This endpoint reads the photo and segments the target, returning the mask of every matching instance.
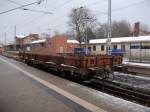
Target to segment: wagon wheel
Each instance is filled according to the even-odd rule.
[[[107,74],[104,69],[101,69],[97,71],[96,74],[96,75],[102,79],[106,79],[107,75]]]
[[[63,71],[60,72],[61,77],[65,77],[65,72]]]
[[[56,69],[57,67],[57,72],[60,74],[62,71],[61,67],[58,65],[57,65]]]
[[[57,71],[59,76],[60,75],[61,77],[65,77],[65,73],[61,66],[57,66]]]

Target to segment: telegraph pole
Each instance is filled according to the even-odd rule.
[[[111,48],[111,35],[112,37],[111,32],[111,0],[108,0],[108,29],[107,42],[107,55],[111,55],[111,50],[110,52]]]

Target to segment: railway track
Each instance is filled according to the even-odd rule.
[[[104,92],[120,98],[133,102],[139,104],[149,107],[150,107],[150,94],[148,94],[143,91],[137,90],[133,88],[129,87],[119,83],[113,82],[110,80],[106,80],[99,78],[95,77],[95,78],[88,81],[83,81],[77,78],[76,79],[72,77],[67,77],[71,75],[66,75],[66,77],[62,77],[67,79],[69,79],[67,80],[73,81],[85,86],[89,87],[93,89],[95,89],[99,91],[103,91]],[[57,75],[59,76],[58,73]]]
[[[110,81],[97,78],[90,80],[90,83],[87,85],[90,86],[90,87],[95,89],[98,90],[103,91],[105,92],[113,95],[124,99],[127,100],[138,103],[139,104],[149,107],[150,107],[150,95],[142,93],[142,92],[135,91],[134,89],[132,90],[125,87],[122,86],[124,85],[120,85]]]

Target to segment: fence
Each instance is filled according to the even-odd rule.
[[[129,50],[124,53],[124,58],[130,61],[139,62],[150,63],[150,49],[138,49],[134,50]]]

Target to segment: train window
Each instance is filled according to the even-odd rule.
[[[96,51],[96,46],[93,46],[93,51]]]
[[[101,45],[101,51],[104,51],[104,45]]]
[[[88,50],[91,51],[91,47],[88,47]]]
[[[113,48],[116,49],[117,49],[117,45],[114,45]]]
[[[132,45],[131,44],[130,49],[140,49],[141,46],[139,45]]]
[[[150,49],[150,46],[146,45],[142,45],[141,48],[142,49]]]

